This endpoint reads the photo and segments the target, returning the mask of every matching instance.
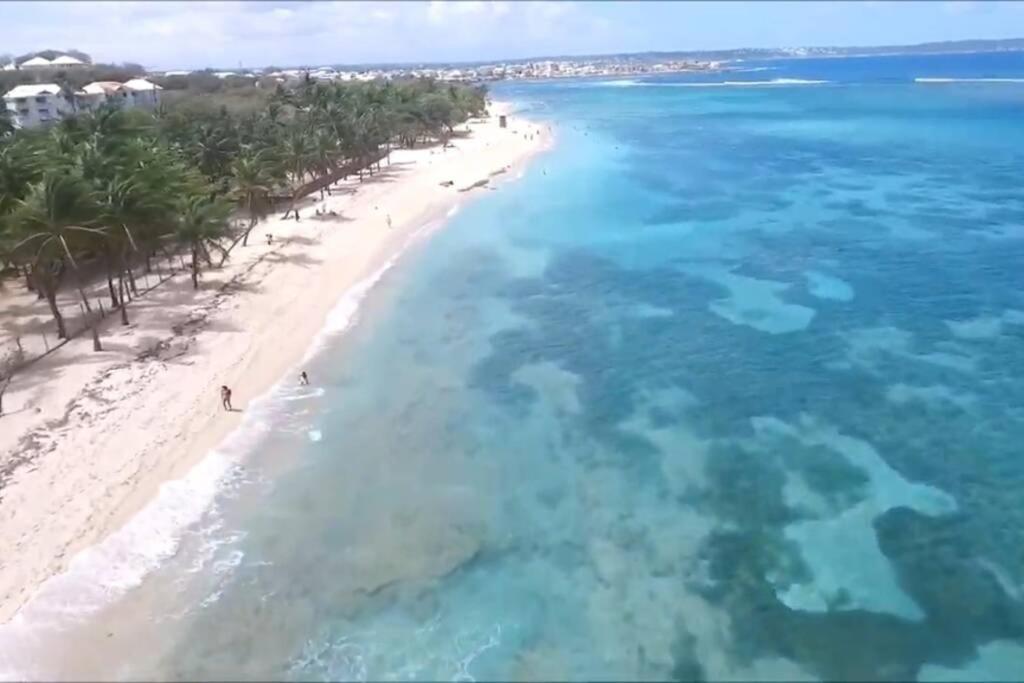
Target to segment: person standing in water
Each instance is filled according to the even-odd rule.
[[[309,381],[307,373],[303,370],[300,374],[299,378],[300,384],[305,386],[309,384]]]
[[[232,393],[229,387],[223,384],[220,389],[220,393],[222,402],[222,407],[227,411],[232,411],[233,409],[231,402],[231,397]]]

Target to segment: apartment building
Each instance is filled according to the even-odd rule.
[[[67,96],[57,84],[30,84],[17,86],[4,95],[4,102],[14,124],[17,128],[30,128],[48,125],[75,111],[75,104],[73,96]]]
[[[78,112],[95,112],[102,104],[111,103],[126,110],[136,108],[152,110],[159,106],[161,87],[143,78],[136,78],[122,83],[111,81],[99,81],[88,84],[83,89],[72,94],[64,93],[57,84],[37,84],[17,86],[3,96],[4,101],[16,128],[31,128],[49,125],[65,116]]]

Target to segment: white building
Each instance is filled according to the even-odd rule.
[[[3,98],[7,109],[15,126],[19,128],[29,128],[48,125],[75,111],[74,99],[66,96],[57,84],[32,84],[17,86],[5,94]]]
[[[100,81],[91,83],[72,95],[65,95],[57,84],[38,84],[17,86],[2,97],[16,128],[30,128],[48,125],[68,115],[80,112],[94,112],[105,103],[112,103],[119,107],[128,109],[137,108],[151,110],[159,105],[161,87],[143,78],[136,78],[123,83],[111,81]]]
[[[51,67],[51,61],[41,56],[36,56],[20,64],[20,68],[25,69],[47,69]]]
[[[103,103],[113,102],[121,106],[131,106],[129,102],[130,96],[129,92],[121,83],[114,81],[97,81],[84,86],[82,90],[76,93],[76,103],[79,111],[96,111]]]
[[[21,69],[37,70],[75,68],[87,67],[89,64],[70,55],[61,55],[51,60],[41,56],[37,56],[23,62],[20,66]]]
[[[320,68],[313,71],[309,72],[309,77],[312,79],[322,81],[332,81],[338,79],[338,73],[334,70],[330,68]]]
[[[160,104],[160,93],[162,87],[143,78],[135,78],[125,82],[122,87],[129,93],[125,100],[127,106],[153,110]]]
[[[62,55],[53,59],[50,63],[50,67],[61,68],[74,68],[87,66],[89,65],[85,62],[69,55]]]

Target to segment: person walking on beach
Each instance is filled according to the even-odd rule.
[[[301,385],[305,386],[309,384],[308,374],[304,371],[300,372],[299,380]]]
[[[232,411],[233,409],[231,402],[231,390],[227,385],[222,385],[220,389],[220,393],[222,402],[222,407],[227,411]]]
[[[388,214],[386,218],[387,225],[390,230],[392,227],[392,220],[390,214]]]

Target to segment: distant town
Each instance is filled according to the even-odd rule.
[[[310,68],[279,69],[267,70],[261,69],[211,72],[218,77],[272,78],[282,83],[307,78],[322,81],[333,81],[426,78],[455,82],[482,82],[504,80],[527,80],[605,76],[620,76],[717,70],[721,68],[719,61],[671,60],[650,62],[637,60],[623,60],[602,58],[590,60],[551,60],[505,63],[478,66],[450,67],[439,66],[343,69],[326,66]],[[157,74],[166,77],[191,75],[192,71],[174,70]]]
[[[753,48],[682,52],[666,52],[504,61],[488,64],[450,65],[388,65],[353,67],[322,66],[179,70],[150,70],[136,64],[94,64],[89,56],[76,50],[43,50],[16,58],[0,58],[0,88],[6,105],[0,112],[16,128],[45,126],[75,112],[94,111],[104,103],[116,103],[120,106],[153,109],[162,105],[162,91],[217,92],[221,85],[230,90],[266,91],[279,85],[290,87],[306,81],[325,82],[426,79],[473,84],[497,81],[600,77],[629,77],[654,74],[724,71],[748,60],[790,59],[905,54],[936,54],[966,52],[999,52],[1024,50],[1024,39],[938,42],[901,46]]]
[[[524,80],[642,75],[646,74],[713,71],[721,68],[720,62],[672,59],[651,61],[626,58],[544,60],[458,67],[441,66],[341,69],[328,66],[289,69],[187,70],[148,71],[137,65],[96,65],[83,53],[56,54],[48,50],[1,66],[6,114],[14,128],[44,127],[72,114],[97,110],[101,105],[112,104],[124,108],[154,109],[160,105],[164,89],[186,89],[198,80],[219,79],[231,87],[273,88],[277,86],[292,87],[305,81],[324,82],[427,79],[474,84],[502,80]],[[98,75],[111,70],[124,72],[120,79]]]

